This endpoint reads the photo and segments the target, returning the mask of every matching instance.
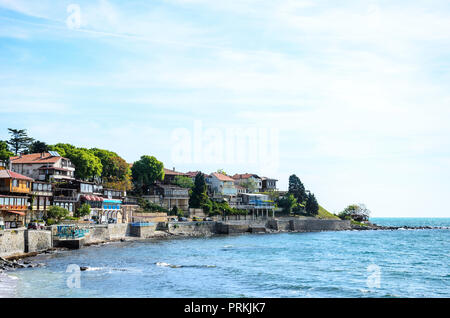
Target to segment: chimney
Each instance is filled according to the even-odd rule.
[[[173,167],[173,171],[175,172],[175,167]]]
[[[43,152],[42,152],[40,157],[43,158],[44,158],[45,153]]]

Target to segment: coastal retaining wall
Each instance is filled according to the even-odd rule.
[[[216,222],[182,222],[178,223],[168,223],[168,232],[172,234],[178,235],[195,236],[208,236],[212,235],[216,233]]]
[[[332,231],[351,230],[350,220],[319,219],[309,219],[297,219],[289,221],[290,225],[290,230],[297,232],[311,232],[328,231]]]
[[[85,244],[92,244],[122,239],[131,234],[130,228],[130,224],[119,223],[117,224],[93,225],[87,227],[89,231],[85,236]]]
[[[150,224],[152,225],[139,226],[135,226],[131,225],[131,236],[143,238],[149,238],[153,236],[155,232],[157,225],[155,224]]]
[[[124,238],[130,234],[130,230],[131,226],[128,224],[122,223],[118,223],[120,224],[108,224],[109,238],[111,240],[115,240]]]
[[[8,257],[21,255],[26,253],[43,251],[52,248],[52,243],[51,232],[49,231],[18,229],[11,229],[0,231],[0,257]]]
[[[0,231],[0,257],[6,257],[23,254],[25,251],[25,240],[24,229],[18,229],[16,230],[6,230]]]
[[[271,219],[267,221],[267,228],[277,231],[291,231],[291,226],[290,219]]]
[[[25,252],[29,253],[32,252],[39,252],[44,251],[49,249],[53,247],[52,240],[52,236],[50,231],[34,230],[28,230],[24,232],[25,234],[25,241],[26,243],[25,248]]]

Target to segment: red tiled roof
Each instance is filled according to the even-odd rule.
[[[209,177],[211,176],[207,174],[200,171],[189,171],[191,172],[186,172],[185,175],[193,178],[196,177],[197,174],[199,173],[203,174],[204,177],[207,178],[205,177]]]
[[[232,178],[236,180],[239,179],[247,179],[251,177],[260,178],[255,174],[251,174],[245,173],[247,174],[237,174],[233,175],[233,177]]]
[[[24,164],[45,163],[55,163],[60,159],[63,157],[57,156],[53,156],[49,154],[51,153],[33,153],[33,154],[11,157],[10,159],[11,163],[16,164]]]
[[[34,181],[33,179],[17,173],[10,170],[0,170],[0,179],[16,179],[30,181]]]
[[[194,177],[201,171],[188,171],[190,172],[186,172],[185,175],[190,177]]]
[[[165,175],[180,175],[184,176],[186,174],[179,172],[164,168],[164,171]]]
[[[228,176],[218,173],[213,173],[210,175],[214,176],[221,181],[233,181],[234,183],[234,179]]]

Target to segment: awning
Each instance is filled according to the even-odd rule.
[[[17,211],[9,211],[7,212],[12,213],[24,216],[27,215],[23,212]]]
[[[104,199],[100,197],[92,195],[83,195],[82,198],[88,201],[93,201],[91,202],[99,201],[103,201]]]

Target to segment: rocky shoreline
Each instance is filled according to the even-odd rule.
[[[7,271],[19,268],[30,268],[41,267],[45,266],[44,264],[40,263],[34,263],[30,261],[21,259],[18,260],[14,259],[11,261],[5,259],[0,257],[0,273],[4,271]]]
[[[444,227],[422,226],[380,226],[376,224],[372,223],[366,223],[365,226],[351,224],[351,229],[360,231],[361,230],[430,230],[449,229],[448,227]]]

